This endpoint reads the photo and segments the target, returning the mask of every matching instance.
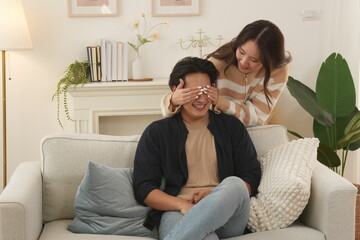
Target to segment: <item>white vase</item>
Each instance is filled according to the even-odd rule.
[[[135,79],[142,79],[144,78],[143,73],[143,66],[141,58],[138,56],[133,60],[132,65],[132,78]]]

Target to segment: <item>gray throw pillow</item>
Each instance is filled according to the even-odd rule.
[[[74,205],[74,210],[76,215],[74,219],[68,226],[68,230],[75,233],[105,234],[120,235],[157,237],[156,231],[151,231],[143,226],[144,221],[150,208],[138,204],[134,197],[132,185],[133,168],[113,168],[90,162],[88,168],[76,194]]]

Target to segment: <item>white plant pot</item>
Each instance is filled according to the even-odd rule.
[[[142,79],[144,78],[143,71],[143,66],[142,61],[140,57],[136,57],[132,63],[132,78],[135,79]]]

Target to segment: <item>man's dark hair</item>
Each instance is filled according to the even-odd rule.
[[[170,73],[169,84],[170,88],[173,86],[178,86],[181,78],[185,81],[185,77],[187,74],[196,73],[203,73],[208,75],[210,79],[211,84],[214,84],[219,75],[219,73],[213,63],[207,60],[196,57],[185,57],[177,62],[173,69],[171,75]]]

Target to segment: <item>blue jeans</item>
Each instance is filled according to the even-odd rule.
[[[221,182],[218,186],[214,188],[210,194],[190,209],[188,213],[183,215],[178,211],[169,211],[164,213],[161,219],[159,234],[161,240],[196,240],[207,239],[205,240],[228,238],[242,235],[247,224],[250,208],[250,199],[247,187],[243,180],[237,177],[228,177]]]

